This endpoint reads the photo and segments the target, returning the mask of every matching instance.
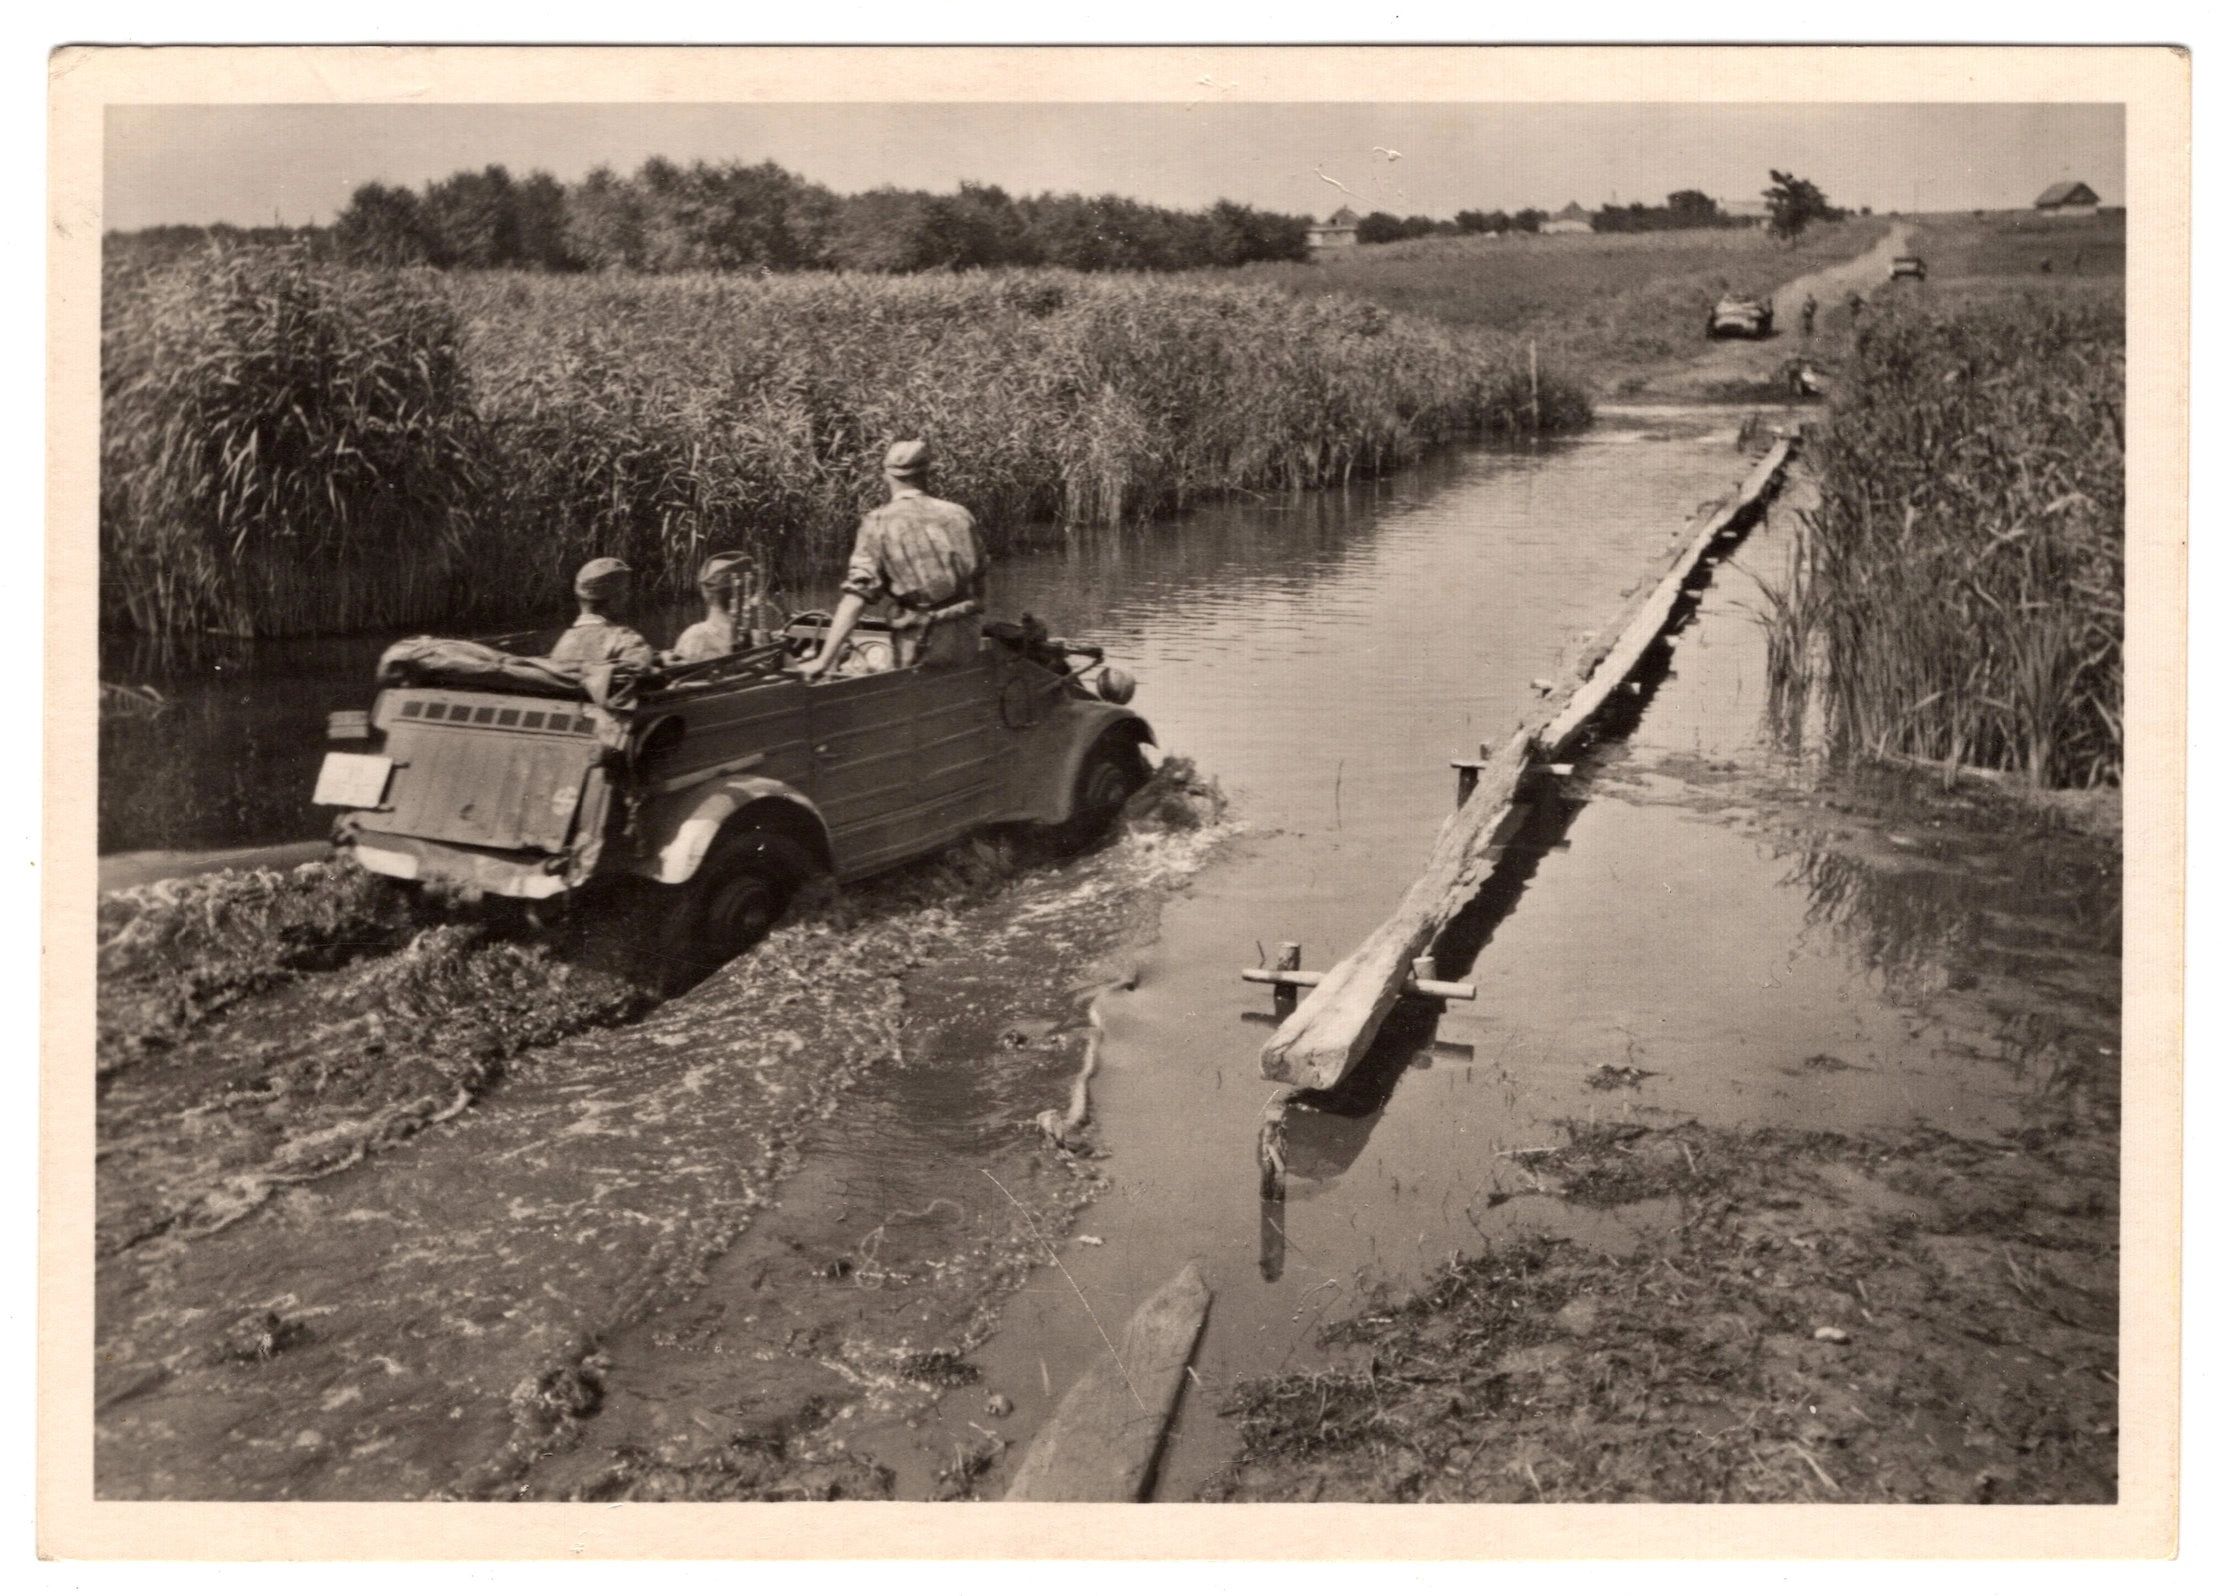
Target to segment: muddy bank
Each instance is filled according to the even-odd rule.
[[[1209,1500],[2110,1503],[2115,1495],[2116,1171],[2101,1138],[2047,1137],[2029,1147],[1930,1135],[1883,1137],[1598,1123],[1522,1160],[1546,1189],[1587,1204],[1668,1203],[1634,1246],[1616,1254],[1546,1235],[1525,1235],[1444,1270],[1420,1292],[1330,1327],[1326,1368],[1243,1386],[1227,1409],[1242,1425],[1241,1457],[1202,1493]]]
[[[1123,977],[1104,961],[1204,859],[1221,835],[1212,795],[1176,768],[1136,800],[1127,834],[1083,860],[1046,862],[1015,839],[991,839],[803,909],[756,950],[681,999],[653,1008],[616,950],[581,929],[450,922],[330,867],[179,882],[112,899],[106,910],[100,1189],[96,1466],[102,1495],[201,1498],[883,1494],[894,1475],[843,1448],[838,1435],[967,1383],[964,1348],[1070,1215],[1093,1178],[1082,1131],[1051,1144],[1033,1116],[1066,1103],[1094,986]],[[967,1185],[942,1165],[935,1193],[902,1191],[904,1134],[964,1145]],[[699,1335],[716,1373],[746,1376],[723,1398],[685,1386],[686,1348]],[[846,1167],[861,1184],[839,1203],[781,1191],[799,1168],[822,1183]],[[760,1238],[750,1228],[777,1192],[796,1221]],[[681,1449],[656,1427],[669,1418],[694,1445]]]

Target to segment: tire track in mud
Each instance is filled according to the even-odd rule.
[[[997,1157],[1032,1138],[1031,1112],[1055,1097],[1066,1044],[1004,1048],[1024,1069],[974,1071],[989,1016],[1041,1005],[1044,969],[1070,970],[1202,860],[1217,828],[1130,837],[1075,865],[1023,872],[1007,845],[983,843],[808,910],[706,984],[634,1024],[531,1047],[533,1021],[504,1007],[477,1051],[497,1058],[489,1072],[391,1096],[362,1116],[331,1105],[280,1133],[254,1122],[295,1089],[331,1082],[305,1067],[396,1023],[400,973],[439,958],[444,927],[333,979],[300,981],[113,1075],[102,1101],[102,1211],[120,1222],[98,1272],[97,1482],[104,1496],[373,1498],[539,1494],[534,1464],[569,1447],[650,1351],[812,1149],[811,1135],[863,1081],[985,1076],[1002,1091],[968,1105],[979,1143]],[[474,990],[543,996],[570,983],[615,1004],[610,988],[541,948],[456,935],[446,973],[457,989],[423,1011],[455,1017]],[[844,1391],[931,1390],[936,1364],[902,1338],[818,1352],[816,1367],[847,1364]],[[1023,1274],[985,1232],[923,1272],[972,1312]],[[878,1241],[848,1251],[884,1284],[912,1266],[904,1231],[933,1241],[947,1227],[930,1207],[921,1226],[898,1221],[899,1204],[876,1213]],[[1068,1156],[1045,1159],[1035,1192],[1050,1210],[1085,1198],[1084,1164]],[[316,1182],[285,1180],[282,1161],[354,1136],[353,1166]],[[255,1025],[288,1036],[296,1075],[265,1080],[247,1042]],[[551,1004],[553,1019],[599,1025],[629,1010]],[[949,1150],[928,1144],[892,1155],[916,1168],[947,1167]],[[134,1233],[121,1221],[165,1201],[173,1221]],[[350,1081],[340,1095],[357,1108],[373,1094]],[[928,996],[912,976],[945,970]],[[846,1156],[872,1162],[869,1135]]]

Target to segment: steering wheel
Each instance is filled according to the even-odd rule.
[[[807,625],[814,625],[824,628],[830,627],[832,619],[830,612],[822,610],[809,610],[791,615],[782,631],[785,651],[789,657],[798,660],[805,657],[816,647],[819,640],[791,635],[792,628]]]

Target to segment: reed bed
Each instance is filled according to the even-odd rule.
[[[281,617],[312,618],[322,629],[345,630],[434,605],[469,552],[472,504],[480,491],[483,451],[458,353],[460,324],[431,274],[345,275],[294,251],[212,251],[167,269],[112,271],[104,285],[100,513],[104,619],[147,631],[267,629]]]
[[[151,632],[220,626],[269,634],[456,622],[560,607],[571,568],[594,553],[624,556],[655,586],[680,593],[708,548],[749,547],[791,580],[825,572],[845,554],[859,510],[876,497],[879,453],[895,437],[928,436],[947,462],[942,491],[973,508],[994,550],[1044,527],[1071,530],[1145,519],[1220,493],[1328,486],[1389,469],[1462,434],[1567,430],[1588,422],[1586,398],[1506,341],[1401,318],[1376,306],[1192,279],[1044,272],[871,276],[429,274],[340,268],[289,250],[217,250],[111,281],[104,323],[104,618]]]
[[[2124,334],[2120,295],[2102,290],[2013,294],[1937,308],[1910,298],[1888,300],[1857,336],[1844,401],[1813,447],[1819,502],[1801,518],[1787,579],[1772,591],[1770,674],[1779,719],[1793,729],[1814,705],[1820,738],[1833,756],[1911,757],[2014,773],[2048,788],[2118,785],[2123,759],[2124,507]]]

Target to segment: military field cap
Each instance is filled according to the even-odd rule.
[[[698,584],[704,586],[734,579],[744,570],[754,570],[754,560],[744,552],[728,550],[714,553],[706,558],[698,571]]]
[[[933,465],[931,446],[923,439],[896,442],[888,449],[884,462],[884,469],[893,476],[906,477],[922,473]]]
[[[631,567],[621,560],[610,557],[599,557],[588,562],[579,569],[574,580],[574,592],[580,596],[595,596],[609,592],[622,585],[632,574]]]

